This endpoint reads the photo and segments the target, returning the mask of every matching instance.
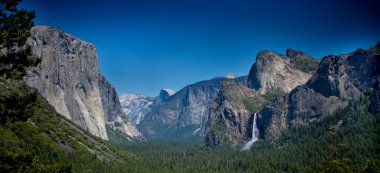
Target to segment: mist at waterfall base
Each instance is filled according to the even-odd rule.
[[[255,141],[256,142],[258,139],[258,130],[256,124],[256,114],[255,112],[252,126],[252,136],[250,141],[246,143],[244,147],[240,150],[249,150]]]

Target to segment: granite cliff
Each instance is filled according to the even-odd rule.
[[[37,67],[29,69],[29,73],[25,80],[29,85],[37,89],[41,94],[58,112],[90,132],[95,135],[108,140],[105,125],[109,121],[113,122],[116,118],[125,122],[129,122],[129,119],[122,113],[119,101],[116,93],[114,89],[99,72],[97,52],[95,45],[84,41],[53,27],[47,26],[38,26],[31,29],[31,36],[27,41],[32,47],[34,55],[42,57],[42,61]],[[133,131],[137,130],[132,127]]]
[[[220,88],[224,81],[235,81],[241,83],[246,83],[246,77],[237,77],[234,75],[226,75],[228,76],[218,77],[212,79],[195,83],[187,86],[170,96],[162,100],[163,92],[156,98],[155,104],[151,107],[151,111],[145,115],[144,119],[138,126],[145,135],[149,138],[166,138],[170,140],[193,139],[200,139],[204,134],[205,127],[208,118],[210,105],[217,96]]]
[[[205,143],[209,146],[217,146],[223,143],[230,143],[235,146],[242,146],[245,142],[249,141],[252,136],[253,115],[261,110],[267,103],[289,92],[297,86],[306,83],[315,71],[319,61],[299,51],[288,49],[286,56],[284,56],[272,51],[263,51],[257,54],[256,60],[251,69],[246,82],[240,82],[241,84],[235,82],[228,82],[224,83],[222,88],[218,94],[218,96],[212,103],[209,112],[209,116],[205,132]],[[245,87],[243,84],[247,84]]]
[[[247,83],[249,87],[256,90],[260,93],[263,94],[269,91],[277,90],[288,93],[294,88],[299,85],[304,84],[309,79],[316,68],[319,61],[301,52],[290,49],[287,49],[287,56],[284,56],[272,51],[263,51],[258,54],[255,62],[252,66],[249,73]]]
[[[337,56],[331,55],[324,57],[321,61],[317,70],[311,78],[306,84],[298,86],[288,94],[268,104],[259,114],[258,125],[261,133],[261,137],[268,141],[274,141],[280,137],[282,133],[288,129],[304,125],[330,115],[339,109],[346,107],[350,101],[356,100],[364,96],[370,96],[372,99],[373,111],[377,111],[378,97],[378,81],[380,73],[380,54],[378,50],[379,44],[368,50],[359,49],[351,53]]]
[[[229,81],[226,81],[222,86],[218,95],[216,99],[212,103],[210,109],[210,114],[206,125],[205,136],[205,141],[208,146],[217,146],[221,144],[221,143],[230,142],[235,146],[239,145],[248,140],[252,133],[252,129],[251,125],[253,120],[252,116],[253,114],[251,109],[247,103],[248,100],[254,100],[258,102],[264,101],[264,98],[259,95],[256,91],[245,86],[241,84]]]
[[[123,112],[130,118],[131,122],[137,125],[144,119],[145,115],[149,113],[154,105],[155,98],[153,97],[148,97],[144,95],[140,94],[127,93],[123,94],[119,97],[120,103],[121,103]]]

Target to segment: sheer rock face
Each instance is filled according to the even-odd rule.
[[[180,129],[192,125],[198,126],[191,130],[196,130],[201,125],[205,118],[207,114],[206,112],[212,100],[215,99],[222,81],[218,80],[213,80],[198,82],[198,83],[187,86],[165,100],[159,103],[147,117],[143,121],[140,126],[146,134],[148,136],[165,136],[169,135],[163,130],[152,128],[158,126],[167,127],[171,127],[176,129]],[[180,134],[180,130],[178,130],[178,136]]]
[[[169,97],[175,94],[175,91],[174,91],[170,89],[162,89],[160,92],[159,96],[157,97],[158,101],[158,102],[162,102],[167,100],[168,98],[169,100]]]
[[[301,52],[289,49],[287,51],[288,56],[283,56],[276,53],[272,51],[263,51],[258,54],[255,63],[253,64],[248,76],[248,86],[256,90],[262,94],[266,93],[267,91],[276,90],[282,91],[288,93],[297,86],[305,83],[311,76],[313,72],[313,67],[310,67],[311,70],[307,69],[302,69],[298,67],[302,66],[297,64],[300,62],[305,62],[313,64],[317,63],[319,61]]]
[[[115,131],[119,131],[131,137],[141,137],[141,134],[136,127],[131,121],[129,116],[122,110],[122,107],[115,89],[106,79],[102,74],[99,74],[99,87],[101,92],[101,96],[103,107],[104,113],[106,117],[106,121],[109,126]]]
[[[120,117],[128,121],[128,117],[122,112],[121,107],[117,93],[115,89],[106,79],[102,74],[99,74],[99,88],[101,92],[101,98],[106,122],[114,121],[116,117]]]
[[[206,126],[205,137],[205,141],[206,145],[213,146],[226,142],[236,146],[240,145],[249,140],[251,136],[253,127],[252,128],[253,114],[256,112],[251,112],[244,106],[248,106],[243,101],[249,101],[252,107],[253,105],[259,112],[263,105],[272,98],[264,98],[263,95],[274,92],[288,93],[294,88],[307,82],[316,69],[316,65],[319,61],[299,51],[288,49],[286,57],[272,51],[263,51],[258,53],[255,64],[253,64],[247,79],[242,84],[247,84],[249,88],[236,83],[231,83],[224,85],[223,89],[219,92],[218,96],[214,101],[210,109],[209,119]],[[271,104],[270,106],[275,108],[271,112],[265,111],[261,114],[270,114],[283,115],[287,105],[283,103],[285,100],[280,100]],[[278,129],[286,130],[287,125],[284,118],[279,118],[269,123]],[[271,116],[265,116],[267,119],[262,118],[262,124]],[[281,132],[273,131],[274,134]]]
[[[155,107],[169,99],[171,96],[175,94],[175,91],[174,91],[170,89],[162,89],[157,97],[148,97],[144,95],[140,94],[126,93],[120,96],[120,101],[122,105],[123,112],[129,116],[133,124],[138,125],[144,119],[146,115],[150,113]]]
[[[244,99],[263,99],[256,91],[245,86],[241,84],[233,82],[225,82],[222,86],[218,95],[216,99],[211,103],[209,118],[207,122],[205,133],[205,142],[207,146],[216,146],[226,142],[230,143],[235,146],[239,145],[243,143],[243,141],[247,141],[251,138],[252,130],[253,114],[248,110],[244,104]]]
[[[326,56],[319,62],[306,55],[301,52],[288,49],[286,58],[271,51],[264,51],[258,54],[258,58],[252,68],[247,82],[250,87],[257,89],[257,93],[253,92],[253,99],[257,100],[261,97],[265,97],[268,91],[279,90],[287,94],[269,102],[259,111],[257,119],[257,125],[260,133],[260,137],[268,141],[275,141],[288,129],[300,126],[307,125],[311,122],[330,115],[336,112],[339,108],[343,108],[347,106],[349,101],[361,98],[362,96],[367,95],[371,97],[370,111],[375,113],[379,111],[380,61],[379,45],[369,50],[358,50],[350,54],[335,56]],[[242,101],[238,99],[231,99],[231,93],[234,93],[236,97],[245,93],[251,93],[240,90],[237,90],[238,86],[234,86],[224,87],[212,105],[209,119],[206,129],[206,136],[205,140],[206,144],[213,146],[225,142],[231,143],[235,145],[242,141],[247,140],[247,133],[251,128],[249,122],[247,127],[242,124],[240,120],[247,121],[247,114],[242,113],[240,106]],[[306,76],[313,74],[310,78]],[[318,67],[314,66],[319,63]]]
[[[138,125],[147,136],[161,137],[165,137],[169,136],[173,138],[178,138],[197,137],[202,136],[208,118],[210,105],[212,101],[216,98],[223,81],[230,80],[238,80],[242,81],[246,78],[229,79],[224,77],[219,77],[209,80],[203,81],[187,86],[164,100],[153,107],[150,113],[147,114],[142,122]]]
[[[29,85],[37,89],[59,113],[91,132],[91,133],[104,139],[108,139],[105,127],[106,120],[112,120],[112,117],[120,115],[120,111],[116,107],[120,109],[116,93],[110,84],[99,73],[96,47],[92,44],[76,38],[62,31],[52,27],[46,26],[38,26],[31,29],[31,36],[28,40],[28,44],[32,45],[33,55],[43,57],[42,62],[36,67],[29,70],[29,74],[25,79]]]
[[[374,88],[376,79],[379,75],[380,71],[380,56],[372,51],[358,50],[353,53],[347,55],[333,56],[327,56],[323,58],[317,70],[309,81],[305,84],[297,87],[287,95],[270,103],[260,112],[258,122],[262,137],[269,141],[273,141],[279,138],[286,129],[302,125],[306,125],[312,121],[332,114],[340,108],[346,107],[349,101],[358,99]],[[377,92],[374,92],[373,97],[376,97]]]

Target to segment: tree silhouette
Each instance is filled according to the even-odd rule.
[[[20,10],[16,7],[22,0],[0,0],[0,75],[8,78],[12,78],[19,79],[26,75],[26,68],[30,66],[35,66],[40,62],[40,58],[32,57],[31,55],[32,51],[30,46],[25,45],[27,39],[30,35],[30,30],[34,25],[33,19],[35,18],[35,11]]]

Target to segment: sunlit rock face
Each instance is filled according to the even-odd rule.
[[[212,105],[208,123],[206,127],[206,133],[205,144],[212,146],[219,145],[222,143],[228,143],[237,146],[248,139],[247,134],[252,134],[252,128],[249,118],[252,114],[257,112],[257,119],[256,123],[260,137],[267,141],[275,141],[280,138],[282,134],[290,128],[308,125],[310,123],[324,117],[334,114],[338,109],[346,107],[350,101],[362,98],[364,96],[370,97],[371,101],[370,112],[379,112],[379,97],[380,61],[379,44],[373,48],[366,50],[359,49],[352,53],[334,56],[332,55],[324,57],[320,62],[301,52],[288,49],[286,57],[271,51],[264,51],[259,53],[255,64],[253,65],[247,80],[248,86],[254,90],[252,91],[245,89],[245,93],[237,84],[226,85],[215,100]],[[261,98],[268,98],[268,92],[279,91],[285,94],[272,100],[271,100],[258,110],[251,111],[251,115],[244,112],[244,102],[235,98],[242,98],[251,96],[252,103],[257,105],[257,101]]]
[[[37,67],[29,69],[29,74],[25,79],[29,85],[37,89],[58,112],[79,125],[93,134],[104,139],[108,139],[106,131],[105,124],[108,120],[112,120],[114,116],[122,116],[116,93],[111,85],[99,74],[97,51],[95,45],[84,41],[55,28],[47,26],[38,26],[31,29],[31,36],[28,40],[28,44],[32,45],[33,55],[42,57],[42,61]],[[127,121],[127,117],[122,117]]]
[[[175,94],[175,91],[171,89],[162,89],[160,92],[159,96],[158,97],[159,100],[161,101],[165,101],[171,96]]]
[[[138,125],[151,110],[154,105],[155,98],[153,97],[148,97],[144,95],[140,94],[127,93],[123,94],[119,97],[120,103],[121,103],[123,112],[128,116],[133,124]]]
[[[216,99],[212,103],[210,109],[209,117],[206,125],[205,134],[205,144],[208,146],[217,146],[223,143],[230,143],[234,146],[238,146],[242,144],[246,141],[249,141],[252,137],[254,114],[256,114],[249,111],[244,101],[248,99],[253,100],[264,100],[256,91],[236,82],[225,82],[222,86],[218,95]]]
[[[327,56],[322,59],[318,68],[308,82],[295,88],[288,94],[270,103],[259,113],[258,124],[262,136],[268,141],[272,141],[276,140],[289,128],[308,124],[311,122],[332,114],[340,108],[346,107],[350,101],[358,99],[365,95],[372,92],[372,99],[377,97],[378,90],[376,86],[380,73],[380,59],[379,52],[373,51],[377,49],[373,49],[367,50],[358,50],[350,54],[334,56]]]
[[[257,54],[255,63],[253,64],[248,76],[248,86],[256,90],[262,94],[272,90],[279,90],[287,93],[299,85],[305,84],[309,79],[316,68],[319,61],[303,53],[289,49],[287,52],[288,56],[283,56],[275,52],[271,51],[263,51]],[[310,66],[309,68],[305,68],[305,66]]]
[[[208,118],[210,105],[217,96],[220,88],[224,81],[236,81],[242,83],[246,81],[246,77],[228,78],[223,76],[195,83],[187,86],[175,93],[171,95],[169,90],[162,90],[156,99],[149,113],[145,115],[144,119],[140,122],[138,126],[147,137],[155,137],[175,139],[180,138],[195,138],[200,139],[204,134],[205,127]]]
[[[141,137],[141,134],[136,127],[131,121],[131,117],[123,111],[123,108],[119,100],[118,94],[117,93],[114,87],[108,82],[104,76],[100,74],[99,79],[99,88],[101,92],[101,97],[103,106],[103,110],[106,117],[106,121],[109,126],[115,131],[121,132],[122,133],[130,137]],[[120,126],[116,126],[114,125],[119,125],[120,123]]]
[[[272,51],[263,51],[257,54],[255,63],[253,64],[247,79],[239,80],[234,80],[237,82],[228,82],[223,84],[217,98],[213,101],[209,110],[209,115],[205,130],[205,143],[209,146],[217,146],[223,143],[229,143],[237,147],[242,147],[247,144],[243,149],[249,149],[253,142],[256,141],[260,131],[257,129],[253,139],[254,130],[256,127],[255,115],[269,102],[274,99],[292,91],[296,87],[306,83],[315,72],[320,61],[299,51],[288,49],[285,56]],[[280,122],[275,121],[275,126],[280,128],[283,124]],[[283,111],[280,107],[278,111]]]

